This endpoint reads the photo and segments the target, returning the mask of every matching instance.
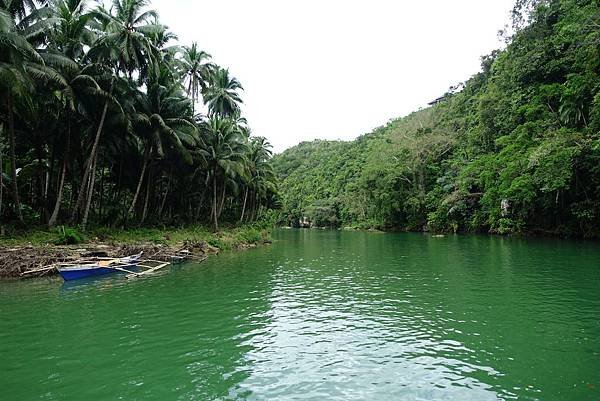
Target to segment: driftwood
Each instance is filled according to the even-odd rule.
[[[92,260],[96,261],[116,259],[138,253],[144,252],[144,256],[156,263],[178,263],[186,260],[203,261],[208,253],[215,253],[219,250],[204,242],[187,242],[178,246],[171,246],[151,244],[121,245],[115,245],[97,244],[86,247],[78,246],[34,246],[10,247],[0,247],[0,278],[18,277],[29,278],[57,274],[56,265],[77,264]]]
[[[30,270],[26,271],[21,273],[21,276],[32,274],[37,274],[47,272],[51,270],[56,269],[56,265],[51,265],[42,268]]]
[[[41,276],[55,273],[54,265],[58,263],[73,261],[77,259],[80,254],[72,249],[61,247],[49,247],[36,247],[0,248],[0,277],[30,277]]]

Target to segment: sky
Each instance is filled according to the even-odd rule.
[[[152,7],[158,11],[162,22],[178,35],[182,45],[197,41],[199,46],[213,56],[213,61],[229,70],[244,86],[242,111],[255,135],[266,136],[277,153],[302,141],[316,139],[352,139],[385,124],[388,120],[410,114],[445,93],[450,86],[464,81],[480,70],[480,57],[502,46],[497,33],[508,21],[514,0],[262,0],[152,0]]]

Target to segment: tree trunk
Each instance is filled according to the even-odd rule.
[[[67,210],[71,211],[74,206],[74,199],[75,197],[74,190],[76,187],[76,178],[74,173],[70,174],[70,181],[71,191],[69,191],[68,207]],[[75,170],[75,168],[74,163],[69,163],[68,169],[72,172],[76,171]]]
[[[217,208],[217,184],[216,171],[216,167],[213,172],[213,205],[212,210],[213,208],[213,213],[214,231],[217,232],[219,231],[218,225]]]
[[[151,151],[149,147],[145,152],[144,156],[144,160],[140,176],[131,206],[130,207],[127,214],[130,215],[133,211],[136,205],[143,181],[143,180],[147,166],[150,156]]]
[[[3,150],[1,146],[0,147],[0,221],[2,220],[2,216],[3,196]],[[0,144],[1,142],[2,135],[4,131],[4,125],[0,123]]]
[[[167,184],[165,193],[160,206],[158,213],[158,217],[162,220],[162,215],[163,211],[169,191],[172,178],[172,166],[169,172]]]
[[[248,204],[249,202],[248,208],[248,212],[246,217],[246,221],[249,222],[251,221],[254,208],[254,193],[251,191],[249,194],[249,199]]]
[[[225,201],[226,186],[226,182],[224,180],[223,185],[223,187],[221,195],[221,199],[219,205],[218,211],[218,215],[219,217],[221,216]]]
[[[194,89],[192,86],[192,117],[196,116],[195,115],[195,100],[196,102],[195,96],[196,94]],[[193,77],[192,79],[194,79]]]
[[[199,203],[198,204],[196,214],[196,221],[199,221],[200,219],[201,208],[204,203],[207,191],[208,191],[210,182],[210,175],[206,174],[208,175],[204,181],[204,188],[201,194]]]
[[[85,188],[85,184],[87,183],[92,165],[96,156],[101,135],[105,121],[108,108],[109,101],[108,98],[105,102],[96,134],[92,148],[91,153],[85,165],[84,175],[81,184],[76,203],[75,204],[70,221],[72,225],[75,221],[77,213],[81,206],[84,199]],[[112,94],[114,83],[114,78],[111,83],[109,94],[110,96]]]
[[[99,220],[102,220],[105,195],[105,186],[106,178],[105,169],[101,167],[100,173],[101,177],[99,191],[99,198],[97,215]],[[107,165],[109,172],[112,170],[113,164],[109,166]]]
[[[122,189],[122,174],[123,170],[124,158],[123,152],[122,152],[120,157],[118,178],[116,188],[112,197],[112,202],[117,203],[120,197]]]
[[[258,197],[256,193],[254,193],[253,196],[253,205],[252,214],[250,218],[250,221],[254,221],[256,218],[258,206]]]
[[[54,173],[49,169],[47,169],[45,177],[45,185],[44,194],[45,204],[47,203],[49,190],[50,185],[51,181],[51,173]],[[51,160],[50,166],[52,166],[53,162]]]
[[[8,117],[9,139],[9,144],[10,150],[12,182],[13,190],[13,195],[18,219],[21,224],[24,225],[24,220],[22,214],[18,188],[17,175],[16,169],[17,169],[16,163],[15,142],[14,120],[13,105],[12,95],[9,91],[7,98]]]
[[[249,221],[251,216],[253,204],[253,196],[252,191],[249,191],[247,203],[247,207],[246,205],[247,211],[245,217],[245,222]]]
[[[202,206],[204,203],[204,201],[206,196],[207,188],[205,187],[200,196],[200,199],[198,203],[196,211],[195,220],[198,221],[200,220],[200,217]]]
[[[49,228],[52,228],[56,223],[58,216],[62,199],[64,183],[66,172],[67,161],[65,156],[65,160],[63,162],[57,197],[53,212],[50,219],[48,223]]]
[[[245,190],[245,194],[244,198],[242,211],[241,216],[239,220],[240,223],[242,223],[244,218],[247,201],[248,193],[248,189],[247,186]]]
[[[149,202],[150,192],[151,172],[151,168],[148,173],[148,176],[146,190],[144,204],[141,221],[143,224],[147,216],[148,204]]]
[[[38,194],[40,205],[40,214],[41,224],[47,224],[48,220],[46,200],[45,194],[46,190],[45,175],[43,165],[43,149],[41,144],[36,139],[36,151],[38,162],[37,168],[38,184]]]
[[[47,200],[49,200],[49,196],[51,188],[53,188],[54,169],[55,165],[56,157],[56,151],[58,139],[57,135],[52,146],[51,156],[49,166],[47,173],[46,187],[46,191],[45,195]],[[57,181],[57,185],[60,178],[60,161],[59,164],[59,171],[57,175],[58,180]]]
[[[95,173],[97,162],[97,158],[98,157],[94,158],[92,167],[91,171],[89,189],[87,195],[86,205],[84,210],[84,214],[82,222],[82,230],[85,231],[89,214],[89,212],[93,195],[95,180]]]

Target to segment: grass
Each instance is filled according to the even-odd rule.
[[[51,230],[41,227],[35,227],[22,230],[7,230],[7,235],[0,237],[0,246],[11,246],[28,245],[39,246],[51,244],[98,243],[126,244],[145,243],[152,243],[170,245],[174,245],[187,241],[197,242],[204,241],[222,250],[227,250],[270,241],[269,233],[267,229],[251,226],[231,227],[222,229],[219,233],[214,233],[206,227],[200,226],[153,228],[135,228],[123,229],[103,227],[92,228],[83,233],[74,228],[60,226]]]

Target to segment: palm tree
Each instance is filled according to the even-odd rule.
[[[35,10],[37,4],[43,4],[45,1],[33,0],[0,0],[0,10],[4,10],[8,14],[11,19],[17,20],[21,20],[25,18],[31,10]]]
[[[140,83],[147,75],[149,68],[153,65],[157,51],[150,37],[158,31],[162,30],[164,26],[154,23],[158,16],[154,10],[144,10],[148,4],[148,0],[113,0],[111,12],[100,7],[95,11],[94,15],[106,33],[98,38],[88,53],[89,58],[103,64],[112,66],[117,74],[121,71],[127,74],[131,80],[133,72],[137,71]],[[75,221],[76,215],[84,200],[84,194],[88,193],[88,200],[93,192],[94,181],[90,174],[94,169],[100,139],[106,118],[110,99],[106,98],[90,155],[87,160],[83,178],[76,203],[71,216],[71,222]],[[112,96],[115,80],[112,77],[108,96]],[[116,13],[113,16],[112,9]],[[87,192],[85,186],[89,186]],[[84,216],[88,213],[84,212]]]
[[[207,162],[212,180],[212,188],[213,192],[212,201],[212,218],[215,231],[219,230],[218,220],[219,214],[219,198],[218,193],[221,189],[221,203],[225,196],[227,178],[235,176],[243,177],[247,175],[247,147],[243,140],[237,127],[228,119],[217,116],[212,116],[209,120],[201,125],[204,147],[201,152]]]
[[[13,195],[17,216],[20,223],[24,224],[21,207],[17,177],[17,163],[15,149],[15,144],[14,97],[26,98],[28,94],[28,88],[31,84],[30,73],[44,74],[43,59],[39,54],[29,43],[25,38],[18,33],[16,26],[10,14],[5,10],[0,9],[0,92],[5,100],[5,104],[8,117],[8,129]],[[14,12],[18,15],[22,12],[18,10]]]
[[[143,162],[139,179],[128,214],[132,213],[136,205],[149,162],[155,154],[163,158],[166,150],[176,151],[182,157],[191,163],[191,157],[182,142],[190,143],[194,141],[194,133],[196,128],[191,118],[191,104],[179,91],[178,83],[170,83],[168,87],[161,84],[160,76],[156,76],[149,84],[147,93],[138,91],[136,99],[137,111],[132,117],[135,131],[143,143]],[[146,217],[142,215],[142,220]]]
[[[131,78],[135,71],[139,74],[138,78],[140,82],[146,77],[158,54],[158,49],[153,45],[152,37],[163,31],[164,27],[156,22],[158,16],[154,10],[145,10],[149,3],[147,0],[113,0],[110,12],[100,7],[94,13],[106,34],[101,36],[90,51],[90,57],[105,60],[116,65],[117,70],[126,73]]]
[[[91,27],[97,27],[93,19],[94,15],[86,10],[86,0],[55,0],[50,3],[51,17],[55,22],[50,33],[49,47],[53,48],[74,60],[82,60],[85,55],[85,46],[91,46],[95,42],[96,36]]]
[[[111,0],[111,7],[90,10],[90,0],[0,0],[0,135],[7,135],[7,160],[11,166],[0,173],[0,213],[11,214],[23,222],[22,210],[37,210],[50,227],[57,224],[63,211],[85,228],[88,221],[116,223],[135,213],[142,223],[151,210],[158,212],[158,218],[166,222],[201,221],[203,211],[218,230],[225,211],[241,212],[240,221],[253,220],[257,208],[269,203],[274,192],[270,178],[269,143],[252,138],[250,129],[240,110],[242,85],[226,71],[212,64],[209,55],[195,43],[185,48],[177,45],[175,35],[159,22],[156,13],[148,8],[148,0]],[[194,111],[198,102],[208,105],[209,119]],[[6,206],[7,193],[11,199],[9,212]]]
[[[97,158],[101,136],[106,120],[109,106],[111,101],[120,111],[121,107],[118,101],[113,95],[113,91],[115,84],[115,77],[107,71],[105,66],[98,64],[97,66],[100,70],[95,78],[99,82],[110,80],[108,91],[102,89],[98,89],[97,94],[102,95],[103,105],[100,114],[100,119],[94,137],[89,155],[86,161],[82,180],[80,184],[76,202],[72,210],[70,222],[74,223],[76,219],[78,211],[83,205],[85,199],[85,195],[93,193],[94,181],[91,176],[95,170],[94,163]],[[91,114],[96,114],[92,112]]]
[[[85,48],[93,45],[96,39],[96,35],[93,29],[98,30],[99,25],[94,19],[95,14],[87,11],[87,0],[54,0],[49,3],[50,16],[55,22],[49,34],[49,48],[61,53],[71,59],[81,62],[86,61],[87,66],[66,71],[68,84],[60,96],[65,104],[66,123],[68,130],[66,152],[70,148],[71,118],[79,99],[83,93],[80,91],[87,91],[87,95],[96,95],[100,93],[104,93],[102,97],[106,98],[104,110],[108,109],[109,96],[101,90],[95,76],[102,68],[96,65],[90,65],[88,60],[85,60]],[[77,212],[81,206],[84,198],[85,187],[92,169],[91,159],[95,156],[105,118],[105,111],[101,118],[91,156],[87,162],[82,182],[71,220],[74,221]],[[50,226],[55,224],[59,212],[66,167],[67,154],[65,154],[64,161],[62,168],[58,194],[52,215],[49,221]],[[97,96],[92,96],[93,100]]]
[[[275,193],[275,188],[276,176],[270,161],[272,154],[270,143],[263,137],[254,137],[250,139],[249,153],[250,169],[250,179],[246,185],[244,198],[240,220],[241,223],[244,219],[249,193],[251,191],[251,201],[253,210],[260,206],[261,199],[266,199],[269,193]]]
[[[190,47],[185,46],[182,53],[181,64],[182,72],[184,79],[184,83],[188,96],[191,96],[194,109],[196,102],[199,98],[200,94],[208,88],[207,82],[210,80],[211,74],[215,69],[216,66],[208,61],[212,57],[207,53],[198,49],[197,43],[194,41]]]
[[[205,103],[208,104],[210,115],[216,115],[220,117],[230,117],[239,116],[240,112],[240,104],[243,103],[237,91],[244,89],[236,78],[230,77],[228,69],[219,68],[211,74],[210,80],[210,84],[206,91],[204,98]]]
[[[63,90],[58,93],[61,101],[64,105],[64,115],[66,130],[66,134],[63,158],[60,173],[59,184],[55,203],[52,214],[48,223],[49,227],[53,227],[57,220],[62,200],[67,165],[70,158],[70,150],[72,139],[72,124],[73,116],[77,114],[78,110],[85,110],[90,101],[94,99],[105,99],[109,94],[102,90],[94,75],[98,73],[98,68],[94,65],[89,65],[82,68],[75,64],[76,68],[64,69],[62,73],[68,83]]]

